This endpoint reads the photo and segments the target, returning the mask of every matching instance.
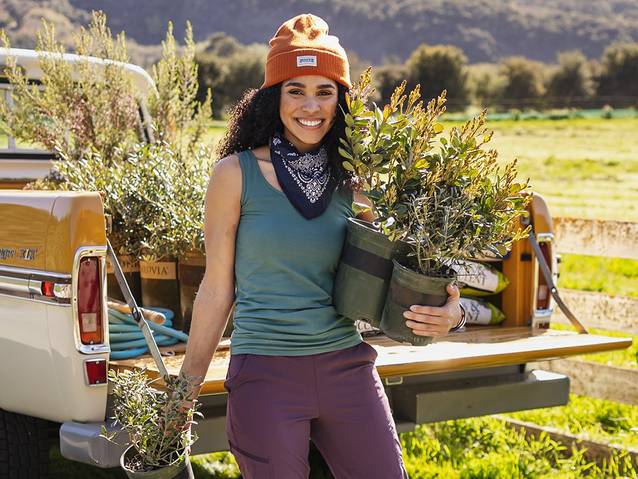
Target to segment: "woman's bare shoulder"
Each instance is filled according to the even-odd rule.
[[[242,173],[238,154],[231,154],[215,162],[211,175],[208,188],[208,196],[215,192],[224,192],[224,196],[228,197],[237,196],[237,198],[241,195],[242,179]]]

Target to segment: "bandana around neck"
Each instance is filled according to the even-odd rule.
[[[270,156],[278,181],[291,204],[307,219],[311,219],[321,215],[328,207],[335,187],[335,183],[328,160],[327,148],[323,144],[315,150],[303,154],[298,152],[295,146],[279,133],[275,133],[270,142]]]

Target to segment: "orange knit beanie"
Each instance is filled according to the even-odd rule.
[[[265,68],[265,80],[261,88],[268,87],[293,77],[307,75],[321,75],[331,79],[349,88],[351,87],[348,61],[345,51],[339,43],[338,37],[328,34],[328,25],[324,20],[317,16],[310,14],[302,14],[288,20],[281,25],[269,43],[270,47]]]

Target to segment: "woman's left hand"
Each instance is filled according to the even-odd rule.
[[[440,307],[417,305],[412,305],[409,311],[405,311],[406,325],[413,330],[414,334],[422,336],[429,336],[433,337],[446,335],[450,329],[456,326],[460,322],[462,314],[460,306],[460,293],[459,288],[453,283],[449,283],[446,288],[449,296],[445,305]]]

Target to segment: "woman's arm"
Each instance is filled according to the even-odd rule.
[[[184,361],[180,372],[196,379],[198,383],[192,394],[193,399],[198,396],[204,378],[214,353],[222,336],[235,295],[234,278],[235,242],[240,213],[240,201],[242,185],[242,174],[238,159],[234,154],[217,162],[211,175],[206,195],[204,228],[206,256],[206,269],[193,306],[192,321]]]

